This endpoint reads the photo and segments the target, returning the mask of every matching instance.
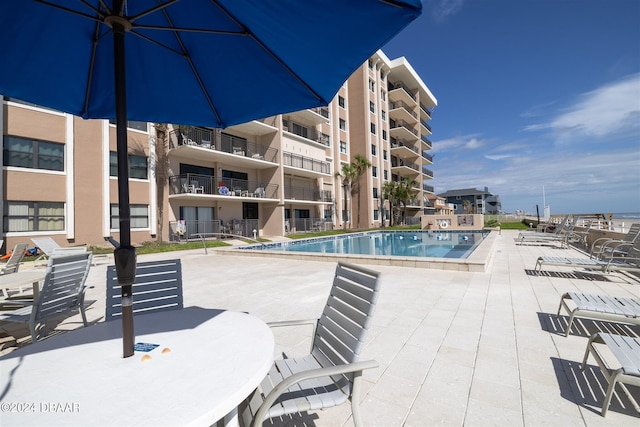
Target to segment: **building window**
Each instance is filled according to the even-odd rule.
[[[387,132],[384,128],[382,131],[382,139],[386,141],[387,139]]]
[[[346,131],[346,121],[343,119],[339,119],[339,126],[340,130]]]
[[[141,131],[146,132],[148,131],[147,126],[147,122],[137,121],[128,121],[127,124],[127,128],[133,129]],[[115,125],[117,121],[113,120],[109,120],[109,123]]]
[[[132,204],[130,207],[131,222],[130,223],[131,229],[144,229],[149,228],[149,209],[148,205]],[[111,212],[110,217],[111,229],[115,230],[119,230],[119,208],[118,204],[111,204],[110,210]]]
[[[370,129],[372,134],[376,134],[376,127],[375,123],[371,123],[370,125]]]
[[[368,61],[368,67],[369,69],[373,69],[373,62],[370,58]]]
[[[381,111],[382,120],[386,120],[386,111],[384,110]]]
[[[375,83],[374,81],[370,79],[369,82],[369,90],[373,92],[375,92]]]
[[[381,93],[381,100],[386,101],[386,91],[382,90]]]
[[[128,155],[129,171],[129,177],[137,179],[148,179],[148,175],[147,156]],[[110,176],[117,177],[117,153],[112,151],[110,154]]]
[[[377,146],[375,144],[371,144],[371,154],[375,156],[377,155]]]
[[[388,180],[388,171],[386,170],[384,170],[383,175],[383,177],[385,181]]]
[[[369,102],[370,106],[370,111],[371,113],[375,113],[375,104],[371,101]]]
[[[379,220],[379,211],[378,209],[374,209],[373,214],[373,220],[375,221]]]
[[[344,108],[345,108],[345,98],[341,96],[338,96],[338,103],[339,107]]]
[[[386,150],[383,150],[383,159],[386,160],[387,160],[388,156],[388,154]]]
[[[48,202],[6,202],[5,207],[4,225],[5,231],[10,232],[52,231],[64,231],[65,219],[64,215],[65,207],[64,203]]]
[[[372,166],[372,175],[373,177],[377,177],[378,175],[377,168],[376,166]]]
[[[340,153],[347,153],[347,143],[343,141],[340,141]]]
[[[3,159],[4,166],[12,166],[28,168],[58,171],[64,171],[64,144],[24,138],[6,135],[4,138]]]
[[[379,188],[375,187],[373,189],[373,198],[376,199],[378,198],[378,189]]]
[[[324,217],[325,221],[331,222],[333,217],[332,209],[324,209]]]

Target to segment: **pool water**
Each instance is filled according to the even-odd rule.
[[[465,232],[453,231],[417,231],[379,231],[335,236],[261,245],[252,245],[239,249],[259,249],[273,251],[296,252],[331,254],[351,254],[381,256],[426,257],[466,259],[483,239],[486,233],[478,231]]]

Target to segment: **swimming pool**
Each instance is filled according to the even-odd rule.
[[[288,240],[284,242],[236,247],[216,248],[216,254],[221,255],[253,257],[260,258],[283,258],[330,262],[344,261],[355,264],[367,265],[389,265],[401,267],[429,268],[443,270],[485,272],[493,259],[499,231],[419,231],[393,231],[381,230],[373,232],[299,240]],[[390,242],[396,242],[392,246],[406,246],[405,255],[374,255],[356,253],[355,247],[375,247],[385,239]],[[349,240],[337,244],[321,243],[333,240],[341,240],[349,236],[353,239],[346,250],[343,245]],[[430,242],[431,252],[417,252],[424,242]],[[308,252],[312,246],[304,246],[311,242],[324,245],[314,246],[320,252]],[[328,252],[327,247],[335,248],[338,252]],[[382,236],[377,238],[378,232]],[[289,250],[299,246],[296,250]]]
[[[254,250],[296,252],[320,254],[341,254],[375,256],[410,257],[424,257],[466,259],[482,241],[489,232],[475,231],[468,232],[454,231],[417,231],[378,231],[300,240],[243,247],[239,250]]]

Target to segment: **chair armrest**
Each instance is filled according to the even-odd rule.
[[[285,321],[267,322],[268,327],[279,327],[296,326],[303,325],[307,324],[314,325],[317,323],[318,319],[314,319],[307,319],[299,320]]]
[[[315,369],[296,373],[284,379],[275,387],[271,391],[265,398],[256,414],[255,419],[261,425],[268,411],[278,398],[284,392],[293,385],[302,381],[310,379],[349,373],[354,373],[361,372],[366,369],[376,368],[380,365],[374,360],[366,360],[347,364]]]

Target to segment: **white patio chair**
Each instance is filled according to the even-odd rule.
[[[362,425],[359,407],[361,378],[363,370],[378,367],[377,361],[359,361],[365,335],[370,326],[380,287],[380,273],[361,267],[338,262],[329,298],[320,318],[300,321],[270,323],[271,327],[290,326],[304,324],[314,325],[313,340],[310,355],[298,358],[277,360],[265,379],[254,393],[241,405],[240,410],[245,425],[261,426],[265,419],[293,413],[336,406],[351,400],[353,419],[356,426]]]
[[[42,287],[35,300],[6,300],[2,304],[8,306],[12,305],[21,307],[12,311],[0,315],[0,321],[20,323],[28,323],[31,332],[32,342],[36,342],[39,336],[46,336],[46,321],[69,313],[78,309],[80,310],[84,326],[87,326],[84,296],[86,288],[85,283],[90,268],[92,255],[91,251],[72,255],[49,258],[46,269],[46,275]]]
[[[24,243],[25,244],[16,244],[12,252],[10,257],[0,270],[0,274],[8,274],[17,272],[28,247],[28,244]]]
[[[625,385],[626,384],[633,385],[640,388],[640,338],[617,335],[599,332],[591,336],[588,342],[581,368],[584,372],[589,354],[593,356],[609,384],[604,398],[601,413],[603,417],[606,415],[616,385],[619,384],[621,389],[623,390],[638,413],[640,413],[640,407]],[[595,344],[604,344],[614,356],[618,363],[617,369],[607,365],[606,358],[599,353]]]

